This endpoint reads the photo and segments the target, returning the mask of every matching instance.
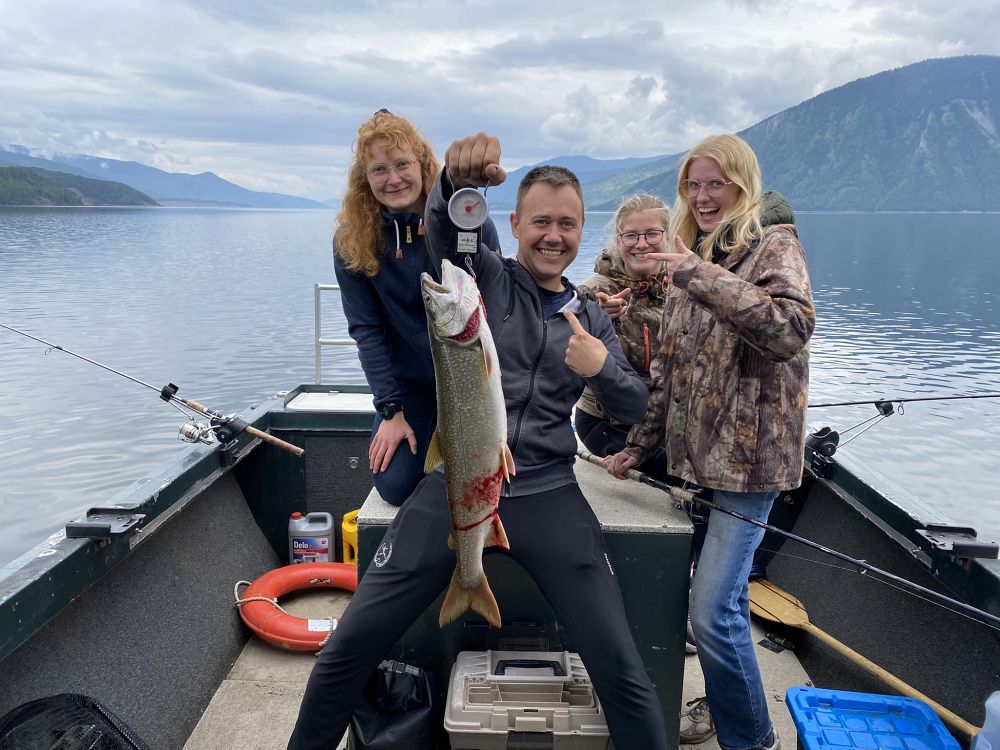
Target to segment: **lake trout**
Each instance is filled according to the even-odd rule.
[[[439,615],[439,624],[443,627],[471,608],[497,628],[501,623],[499,609],[482,567],[482,549],[492,545],[510,548],[497,511],[503,481],[514,474],[514,460],[506,443],[507,425],[499,362],[478,287],[470,275],[443,259],[440,285],[425,272],[421,277],[422,296],[427,313],[429,335],[436,376],[437,402],[437,426],[428,449],[424,472],[429,473],[443,463],[452,523],[449,545],[456,551],[456,566]]]

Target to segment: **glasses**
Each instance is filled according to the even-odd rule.
[[[700,192],[703,187],[710,197],[718,197],[727,186],[733,184],[733,182],[715,178],[704,183],[691,179],[682,181],[681,184],[682,189],[687,197],[696,197]]]
[[[373,183],[380,184],[385,182],[389,179],[390,173],[394,172],[401,178],[407,178],[412,174],[413,168],[416,162],[412,160],[401,160],[392,165],[378,164],[370,168],[367,172],[368,177]]]
[[[641,233],[637,232],[628,232],[619,234],[622,244],[627,247],[632,247],[637,245],[640,237],[644,237],[648,245],[657,245],[662,241],[665,231],[663,230],[650,230]]]

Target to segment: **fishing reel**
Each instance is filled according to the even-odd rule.
[[[209,425],[190,419],[179,428],[178,436],[180,440],[191,443],[202,443],[206,444],[219,443],[219,449],[222,453],[225,465],[229,465],[235,462],[236,438],[248,427],[249,423],[236,414],[225,416],[216,414],[212,417]]]
[[[840,440],[840,434],[829,427],[825,426],[808,435],[805,441],[806,446],[812,453],[810,468],[814,475],[821,478],[831,476],[833,462],[832,456],[836,453]]]
[[[191,419],[180,426],[178,433],[178,439],[185,442],[210,444],[216,441],[213,428],[193,419]]]

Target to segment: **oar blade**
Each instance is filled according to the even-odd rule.
[[[808,614],[800,601],[776,585],[765,579],[759,579],[750,582],[749,587],[750,609],[753,614],[764,619],[783,624],[792,627],[801,628],[809,624]]]

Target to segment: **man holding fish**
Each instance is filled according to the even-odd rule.
[[[587,385],[608,411],[626,424],[643,418],[648,395],[646,387],[626,361],[609,318],[595,302],[580,298],[562,274],[577,255],[585,217],[578,178],[564,168],[547,166],[531,169],[521,182],[510,228],[519,245],[516,258],[504,258],[481,246],[469,254],[459,251],[458,230],[448,218],[447,202],[456,189],[500,184],[504,179],[498,138],[481,133],[454,142],[448,150],[445,168],[428,198],[425,217],[427,247],[443,272],[440,285],[425,275],[422,284],[438,383],[438,428],[427,463],[444,462],[446,471],[429,474],[399,510],[338,627],[317,660],[304,696],[289,749],[331,748],[343,734],[370,674],[404,632],[448,585],[440,618],[443,625],[471,608],[499,626],[499,610],[481,569],[481,549],[496,544],[523,566],[544,593],[585,664],[604,709],[614,744],[621,750],[667,748],[665,729],[657,696],[631,637],[617,581],[603,543],[600,525],[574,478],[576,440],[570,421],[572,407]]]

